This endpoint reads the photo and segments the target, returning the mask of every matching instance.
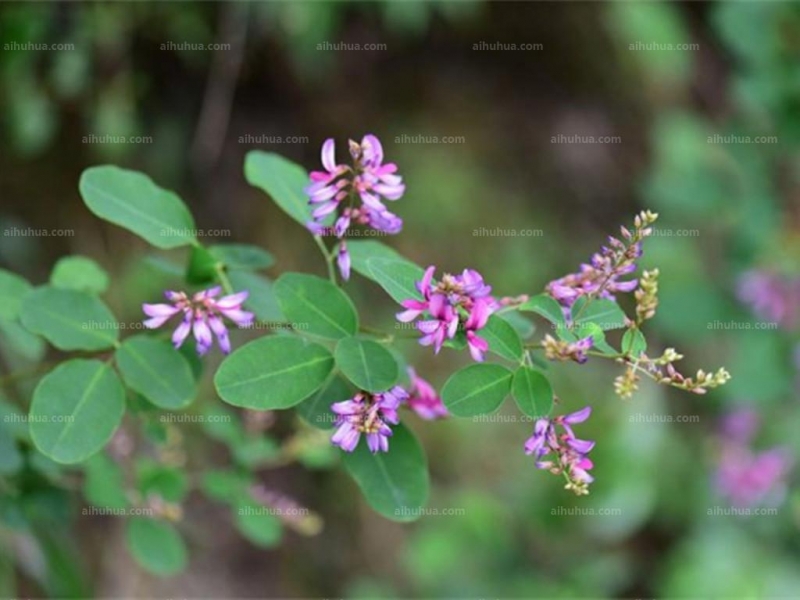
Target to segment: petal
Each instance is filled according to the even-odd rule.
[[[192,327],[191,317],[187,315],[175,330],[172,337],[172,344],[178,349],[183,343],[190,332]]]
[[[337,166],[335,159],[335,142],[333,138],[328,138],[323,143],[321,151],[321,161],[325,169],[329,172],[334,172]]]
[[[245,290],[237,293],[225,296],[215,302],[215,306],[219,309],[235,309],[240,308],[242,303],[246,300],[249,295],[249,292]]]
[[[229,354],[231,349],[230,342],[227,329],[220,318],[213,316],[209,318],[208,323],[211,329],[217,338],[221,351],[225,354]]]
[[[167,304],[143,304],[142,307],[144,313],[150,317],[163,317],[168,318],[176,314],[180,311],[180,308]]]
[[[566,423],[572,424],[584,422],[591,414],[592,410],[592,406],[588,406],[580,410],[566,415],[561,419]]]

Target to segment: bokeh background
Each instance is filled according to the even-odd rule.
[[[263,483],[307,508],[324,524],[287,533],[278,549],[261,549],[241,536],[229,513],[197,490],[188,495],[179,526],[190,543],[191,561],[185,574],[165,580],[142,572],[126,551],[120,518],[81,514],[80,472],[60,470],[44,461],[23,490],[7,486],[0,467],[0,596],[237,597],[388,597],[595,598],[630,597],[800,597],[800,496],[792,485],[800,424],[798,331],[800,316],[800,4],[785,2],[602,3],[490,2],[5,2],[0,7],[0,266],[42,283],[59,257],[73,252],[93,257],[114,275],[108,302],[122,319],[137,321],[142,300],[153,301],[171,275],[166,261],[184,261],[180,252],[154,257],[141,240],[94,218],[80,200],[76,184],[84,167],[109,162],[144,171],[188,202],[200,227],[222,242],[259,243],[278,258],[269,276],[288,270],[325,271],[310,237],[243,178],[244,155],[254,148],[280,153],[310,168],[318,167],[321,141],[376,133],[407,183],[407,195],[393,207],[406,222],[402,234],[385,241],[416,262],[455,271],[470,265],[483,273],[499,294],[539,293],[550,280],[572,271],[640,209],[661,213],[657,234],[647,243],[642,265],[661,269],[661,304],[648,336],[652,348],[675,347],[686,356],[686,370],[727,366],[732,382],[703,398],[644,384],[634,399],[622,401],[613,394],[616,365],[597,361],[553,370],[564,411],[592,404],[596,411],[580,436],[596,439],[596,481],[588,498],[574,498],[521,452],[531,428],[509,405],[495,422],[408,420],[427,448],[433,483],[430,514],[411,525],[397,525],[374,514],[325,449],[278,467],[268,464],[258,472]],[[189,423],[168,428],[164,450],[143,449],[195,471],[230,462],[227,449]],[[10,331],[2,332],[2,396],[25,404],[35,380],[12,375],[50,359],[35,342],[21,357],[8,350]],[[356,276],[347,287],[371,324],[391,328],[396,305],[375,285]],[[438,358],[408,342],[417,371],[438,386],[466,357],[448,350]],[[283,439],[293,420],[247,417],[255,434]],[[207,384],[196,406],[220,402]],[[748,436],[731,429],[731,414],[753,430]],[[764,452],[780,453],[780,467],[765,467]]]

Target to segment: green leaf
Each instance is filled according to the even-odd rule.
[[[380,344],[374,341],[355,338],[345,338],[338,343],[334,353],[337,366],[348,379],[359,388],[371,392],[379,392],[388,390],[397,382],[399,375],[399,367],[393,355]]]
[[[188,283],[199,285],[206,285],[214,281],[217,274],[216,269],[217,259],[209,250],[202,246],[192,246],[189,261],[186,271],[185,277]]]
[[[403,262],[414,265],[414,263],[406,259],[398,252],[392,248],[380,242],[373,240],[347,240],[347,247],[351,260],[352,269],[370,279],[374,278],[369,268],[367,263],[370,258],[384,259]]]
[[[32,332],[41,335],[57,348],[66,351],[77,350],[98,351],[114,346],[118,338],[118,324],[112,313],[102,301],[94,296],[81,291],[59,289],[47,286],[43,286],[35,289],[25,297],[25,302],[21,315],[23,325]]]
[[[32,333],[16,321],[7,321],[0,319],[0,344],[8,347],[12,352],[32,361],[37,362],[43,358],[47,350],[47,346],[42,338]]]
[[[3,423],[0,423],[0,475],[11,475],[17,472],[23,467],[24,461],[22,454],[17,446],[17,441],[10,431],[5,427]]]
[[[259,270],[268,268],[274,264],[275,260],[273,256],[268,252],[257,246],[244,244],[219,244],[208,247],[208,249],[217,261],[221,262],[229,269],[254,270]]]
[[[243,536],[254,544],[263,548],[271,548],[276,546],[280,541],[282,534],[282,527],[279,518],[270,512],[274,509],[259,504],[244,494],[236,503],[234,507],[236,528]]]
[[[587,323],[593,323],[599,326],[603,331],[613,329],[624,327],[626,323],[626,316],[619,306],[613,301],[606,299],[596,299],[588,302],[581,298],[572,306],[572,312],[575,328]]]
[[[117,350],[115,354],[116,361],[125,384],[158,407],[171,410],[184,408],[192,402],[197,392],[195,380],[189,362],[169,342],[146,335],[138,335],[127,339]]]
[[[260,321],[281,321],[285,318],[282,313],[275,294],[272,282],[268,279],[258,274],[241,270],[233,270],[228,273],[228,277],[235,291],[247,290],[250,294],[244,304],[245,309],[254,313]]]
[[[79,463],[99,451],[110,439],[121,422],[125,407],[123,387],[117,376],[109,365],[96,360],[73,359],[62,364],[40,380],[34,392],[30,412],[30,430],[33,441],[39,450],[48,457],[60,463]]]
[[[333,377],[313,395],[296,406],[297,411],[304,421],[316,428],[325,430],[332,429],[334,422],[334,415],[331,410],[331,404],[351,398],[353,394],[349,385],[342,379],[338,377]]]
[[[508,322],[515,330],[521,339],[528,339],[535,333],[536,327],[534,323],[528,318],[515,311],[510,312],[494,313],[500,318]]]
[[[315,343],[289,336],[270,336],[253,341],[241,347],[223,361],[214,378],[215,386],[221,398],[232,405],[259,410],[285,409],[297,404],[310,395],[322,385],[333,368],[333,357],[327,349]]]
[[[286,273],[275,282],[274,290],[282,312],[288,322],[301,332],[329,339],[339,339],[354,335],[358,330],[358,315],[352,302],[345,292],[329,281],[315,276],[296,273]]]
[[[522,366],[515,372],[512,385],[512,393],[518,407],[525,415],[536,418],[546,417],[551,411],[553,404],[553,388],[545,375],[534,369]]]
[[[142,459],[136,462],[136,470],[139,490],[143,498],[153,495],[160,497],[167,502],[178,503],[184,499],[189,490],[189,481],[186,472],[178,467],[165,466],[151,459]]]
[[[240,464],[245,467],[252,470],[278,459],[281,453],[280,447],[277,442],[273,439],[264,435],[257,436],[247,436],[232,444],[232,449],[235,460]]]
[[[523,347],[522,342],[517,332],[512,325],[497,315],[491,315],[488,320],[485,327],[477,332],[479,336],[484,338],[488,342],[490,351],[506,359],[517,362],[521,361],[523,356]]]
[[[50,283],[57,288],[83,291],[93,294],[102,294],[107,290],[109,283],[109,277],[105,270],[90,258],[81,256],[69,256],[61,259],[57,262],[50,276]]]
[[[371,258],[367,260],[367,265],[373,279],[397,302],[412,298],[417,299],[421,297],[414,284],[421,280],[424,274],[423,269],[405,260],[395,260],[380,258]]]
[[[467,417],[491,413],[498,409],[510,391],[513,374],[509,369],[501,365],[481,363],[468,366],[454,373],[443,386],[441,394],[444,403],[450,412],[456,416]]]
[[[123,472],[119,465],[106,454],[101,452],[94,455],[85,463],[84,471],[83,494],[86,499],[96,507],[114,509],[125,509],[130,505],[125,492],[125,482]]]
[[[260,189],[267,193],[283,211],[303,226],[312,220],[311,215],[312,209],[309,203],[309,199],[304,190],[310,183],[308,174],[303,167],[276,154],[253,150],[246,155],[244,170],[246,179],[251,185]]]
[[[188,560],[187,551],[183,540],[175,527],[166,522],[143,517],[135,517],[127,520],[125,532],[127,547],[137,562],[146,570],[156,575],[165,576],[177,574],[186,567]]]
[[[220,502],[231,503],[235,503],[247,490],[253,483],[252,479],[250,475],[238,471],[226,470],[214,470],[204,473],[201,479],[201,486],[205,494],[209,497]]]
[[[0,269],[0,320],[14,320],[18,318],[23,304],[23,298],[33,287],[23,278],[11,272]]]
[[[600,325],[593,322],[578,324],[573,333],[574,338],[568,341],[576,341],[587,337],[591,337],[593,342],[593,350],[599,351],[608,355],[615,355],[619,353],[611,346],[607,343],[604,332]]]
[[[621,347],[623,353],[634,358],[638,358],[647,348],[647,343],[645,337],[639,329],[628,329],[623,336]]]
[[[525,312],[533,312],[545,318],[558,329],[566,328],[566,324],[563,311],[561,305],[549,295],[545,294],[541,294],[532,297],[527,301],[519,306],[519,310]]]
[[[195,243],[195,225],[193,217],[181,199],[173,192],[160,188],[147,176],[138,172],[107,165],[88,168],[82,174],[79,185],[80,192],[87,207],[97,216],[131,231],[154,246],[165,250]]]
[[[429,478],[426,458],[422,448],[412,433],[401,424],[393,427],[393,433],[389,443],[389,452],[372,454],[363,439],[353,453],[344,453],[343,462],[347,470],[359,486],[369,505],[379,513],[390,520],[405,522],[416,520],[427,501],[429,490]]]

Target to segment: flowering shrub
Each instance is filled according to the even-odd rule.
[[[70,356],[39,381],[30,404],[30,442],[56,464],[83,464],[87,500],[100,506],[148,507],[153,515],[128,518],[127,537],[133,555],[148,569],[166,574],[179,570],[186,561],[184,543],[172,522],[178,520],[189,483],[185,472],[163,457],[155,463],[134,455],[137,438],[153,436],[170,446],[169,436],[153,424],[154,411],[185,411],[196,397],[205,355],[213,354],[214,337],[225,357],[212,377],[219,400],[203,414],[206,433],[230,447],[234,466],[198,474],[205,494],[236,509],[237,526],[252,542],[268,547],[279,542],[282,525],[307,534],[316,528],[314,518],[248,517],[242,508],[283,506],[292,501],[256,484],[255,470],[288,455],[310,463],[320,450],[316,429],[302,428],[281,446],[263,433],[265,414],[292,408],[314,428],[326,430],[325,448],[338,447],[342,462],[376,512],[399,521],[416,519],[429,494],[425,451],[402,422],[409,411],[428,421],[450,417],[472,417],[495,412],[510,395],[521,412],[534,419],[533,433],[519,431],[520,450],[535,457],[535,466],[565,478],[565,488],[581,496],[589,493],[593,463],[587,456],[596,443],[577,438],[572,427],[589,419],[592,407],[552,416],[559,399],[546,373],[547,361],[613,361],[622,369],[614,388],[623,399],[633,395],[642,377],[701,395],[730,379],[725,369],[683,375],[675,365],[683,358],[675,349],[650,350],[642,329],[658,308],[658,269],[636,272],[657,215],[644,210],[575,272],[538,287],[542,293],[499,298],[482,274],[462,264],[460,274],[442,273],[436,266],[420,267],[382,243],[349,239],[359,226],[399,235],[404,224],[384,203],[398,201],[406,190],[394,163],[384,162],[384,149],[376,136],[367,134],[360,143],[349,141],[350,165],[336,162],[334,140],[323,142],[322,170],[310,173],[278,156],[257,151],[248,154],[244,175],[312,235],[327,265],[328,279],[301,273],[285,273],[272,284],[256,273],[273,262],[270,255],[258,247],[228,244],[206,247],[194,236],[194,219],[180,198],[141,174],[107,165],[86,169],[79,184],[83,201],[95,215],[131,231],[160,250],[189,249],[184,290],[165,290],[167,304],[141,297],[144,327],[155,331],[180,316],[170,342],[158,331],[121,338],[116,319],[101,298],[109,279],[94,262],[81,258],[48,284],[35,288],[15,274],[0,272],[3,318],[40,337]],[[395,344],[400,334],[365,327],[344,286],[353,271],[378,284],[396,304],[398,322],[412,324],[420,345],[469,352],[469,364],[451,375],[439,390],[417,373],[425,365],[405,366]],[[245,342],[229,336],[226,320],[243,330],[282,329]],[[542,320],[552,331],[534,340],[529,317]],[[183,343],[191,334],[196,342],[194,350]],[[563,405],[582,404],[580,399],[564,398]],[[124,461],[137,460],[133,476]],[[132,416],[121,429],[127,407]]]

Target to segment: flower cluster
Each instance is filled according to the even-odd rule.
[[[396,386],[388,391],[374,394],[364,391],[359,392],[352,399],[332,404],[331,409],[337,416],[335,424],[337,428],[331,439],[333,444],[348,452],[354,451],[358,444],[362,434],[366,434],[367,444],[371,452],[375,453],[380,451],[387,452],[392,431],[389,425],[399,424],[398,410],[402,402],[408,398],[408,394],[402,387]]]
[[[447,417],[449,414],[439,395],[430,383],[418,376],[413,368],[409,368],[408,372],[411,383],[409,390],[409,397],[407,401],[408,407],[424,420],[433,420],[439,418]]]
[[[485,284],[481,275],[475,270],[465,269],[461,275],[445,274],[439,283],[433,282],[434,266],[430,266],[425,272],[422,280],[416,283],[417,290],[422,294],[423,300],[411,299],[404,300],[401,304],[406,310],[397,314],[397,319],[402,322],[412,322],[427,312],[430,318],[417,322],[416,327],[423,335],[420,339],[420,344],[427,346],[432,344],[437,355],[446,339],[453,339],[461,329],[464,333],[472,358],[479,362],[484,360],[484,354],[488,349],[488,342],[477,334],[486,324],[490,315],[497,307],[497,303],[491,296],[491,287]]]
[[[742,409],[727,415],[723,420],[721,431],[721,452],[718,466],[715,476],[715,484],[719,493],[730,501],[733,506],[741,508],[765,504],[777,504],[785,494],[786,488],[785,479],[792,466],[791,457],[785,449],[777,447],[758,453],[750,449],[751,441],[760,425],[758,415],[753,411]]]
[[[584,422],[591,415],[591,407],[588,406],[578,411],[565,415],[558,416],[552,419],[542,418],[535,421],[533,435],[525,444],[525,453],[536,456],[536,467],[564,476],[567,482],[564,488],[571,490],[578,495],[588,495],[588,485],[595,479],[587,472],[594,467],[592,461],[586,456],[595,445],[594,441],[577,439],[570,425]],[[544,461],[552,452],[555,456]],[[564,433],[558,433],[559,426]]]
[[[330,215],[336,214],[333,230],[334,235],[341,240],[337,260],[343,279],[350,279],[350,259],[344,239],[351,224],[360,224],[388,234],[397,234],[402,228],[402,220],[387,209],[384,200],[395,201],[403,196],[405,187],[394,163],[383,163],[383,147],[376,136],[369,134],[364,136],[360,144],[352,140],[348,141],[352,165],[336,163],[334,140],[329,138],[323,143],[321,155],[324,171],[313,171],[310,175],[311,183],[305,190],[309,197],[309,203],[315,207],[312,213],[313,220],[308,225],[309,230],[316,235],[323,235],[329,231],[324,224]],[[356,198],[360,199],[361,204],[356,204]]]
[[[767,271],[754,270],[747,273],[740,279],[737,290],[739,299],[751,306],[754,312],[762,319],[777,323],[787,330],[792,330],[800,325],[800,278],[789,278]]]
[[[597,297],[615,300],[615,293],[626,293],[634,291],[639,283],[637,279],[623,281],[619,279],[636,272],[638,259],[642,253],[642,240],[652,234],[652,225],[656,220],[658,215],[649,211],[643,211],[634,220],[635,227],[632,232],[625,227],[621,227],[622,240],[609,236],[608,245],[601,248],[601,252],[593,254],[589,264],[582,264],[579,272],[565,276],[549,283],[545,291],[561,304],[565,310],[565,314],[569,317],[569,310],[579,297],[585,296],[593,298]]]
[[[252,324],[254,317],[252,313],[242,310],[242,305],[248,296],[248,292],[244,291],[217,298],[223,290],[218,286],[196,293],[190,297],[184,292],[166,291],[165,296],[171,304],[143,304],[143,311],[150,318],[144,321],[144,326],[151,329],[159,328],[176,314],[183,313],[183,319],[173,333],[172,341],[176,348],[180,347],[191,332],[195,337],[197,353],[202,356],[208,352],[213,344],[212,331],[216,338],[223,353],[228,354],[231,349],[228,333],[223,317],[227,318],[239,327],[248,327]]]
[[[548,334],[543,339],[542,343],[546,357],[550,360],[566,361],[571,360],[580,364],[585,363],[588,359],[587,352],[593,347],[593,338],[589,336],[574,342],[570,342],[557,340]]]

